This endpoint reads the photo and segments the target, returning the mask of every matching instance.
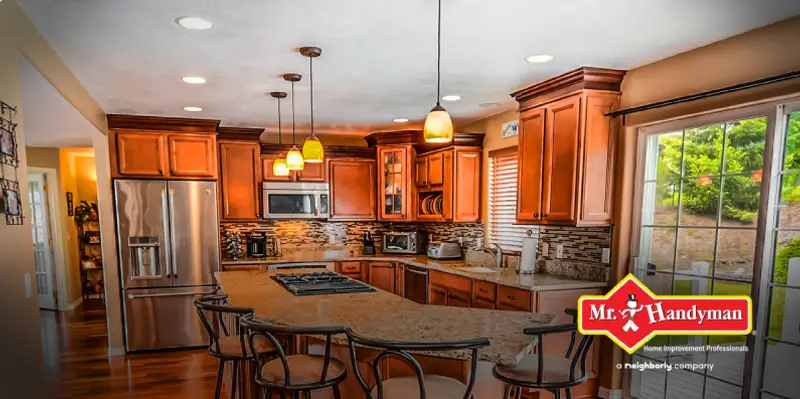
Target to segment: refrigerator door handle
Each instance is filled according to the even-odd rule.
[[[170,260],[170,267],[172,274],[172,278],[178,278],[177,268],[176,249],[174,235],[175,228],[174,213],[174,190],[171,188],[169,188],[169,212],[170,230],[169,234],[171,259]]]
[[[170,237],[171,227],[166,223],[169,217],[169,213],[167,195],[166,191],[162,190],[161,194],[162,206],[162,225],[164,240],[167,241],[167,238]],[[172,261],[170,255],[172,251],[171,239],[170,242],[166,247],[166,254],[169,256],[165,256],[166,272],[166,278],[171,278],[172,270]]]
[[[142,295],[129,294],[127,295],[129,299],[151,298],[156,297],[169,297],[186,296],[205,295],[209,295],[217,293],[214,291],[200,292],[194,291],[187,292],[168,293],[152,294],[140,294]]]

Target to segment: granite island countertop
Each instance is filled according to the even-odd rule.
[[[399,262],[404,264],[448,273],[536,292],[545,291],[597,288],[607,288],[608,284],[604,282],[584,280],[570,277],[542,273],[523,275],[517,274],[514,270],[493,268],[494,272],[472,272],[459,269],[460,267],[479,266],[485,266],[485,264],[478,264],[462,260],[435,260],[423,255],[410,255],[388,254],[364,255],[356,254],[348,250],[310,250],[299,251],[279,257],[251,258],[241,258],[237,260],[223,260],[222,264],[225,270],[235,270],[236,266],[268,265],[273,264],[316,262],[369,261]]]
[[[553,323],[556,315],[513,311],[452,307],[433,305],[423,305],[382,290],[370,293],[341,294],[310,296],[295,296],[269,277],[280,271],[218,271],[215,275],[230,304],[236,306],[253,308],[257,318],[288,326],[342,326],[351,328],[358,335],[376,339],[419,342],[441,342],[486,337],[491,340],[491,346],[480,350],[480,359],[498,364],[517,364],[532,348],[536,338],[522,334],[523,328]],[[462,351],[420,353],[437,357],[464,360],[469,358],[469,353]],[[340,345],[347,345],[347,337],[335,336],[333,342]],[[314,269],[296,269],[292,272],[310,272]]]

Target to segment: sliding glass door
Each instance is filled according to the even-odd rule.
[[[640,129],[638,176],[635,222],[638,226],[632,241],[632,272],[657,294],[696,295],[752,295],[758,310],[753,337],[709,336],[656,337],[647,346],[672,346],[662,351],[641,349],[630,359],[631,363],[682,365],[683,369],[631,371],[629,394],[634,398],[653,399],[800,398],[800,277],[800,113],[784,112],[784,107],[771,105],[738,110]]]

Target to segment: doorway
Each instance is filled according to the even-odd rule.
[[[53,219],[50,213],[50,204],[52,200],[49,195],[46,174],[41,172],[32,172],[28,174],[29,180],[28,184],[33,245],[35,264],[35,277],[39,309],[55,310],[59,309],[58,294],[58,283],[53,234],[56,230],[52,223]]]
[[[658,336],[649,342],[648,346],[668,346],[664,351],[640,350],[629,359],[631,363],[710,364],[713,368],[632,371],[628,376],[630,396],[643,399],[667,399],[795,398],[800,384],[784,373],[800,367],[800,187],[800,113],[792,114],[793,108],[778,103],[717,113],[640,129],[637,175],[635,234],[632,241],[632,272],[656,294],[695,295],[751,295],[756,316],[752,336]]]

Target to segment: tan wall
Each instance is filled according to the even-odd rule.
[[[0,250],[2,254],[0,288],[0,312],[6,320],[14,320],[4,324],[0,332],[0,345],[4,358],[14,360],[0,362],[0,384],[3,388],[4,397],[46,397],[47,384],[45,383],[38,307],[36,295],[26,299],[24,280],[28,275],[34,285],[34,264],[30,223],[27,218],[21,226],[8,226],[0,217]],[[19,67],[19,58],[22,53],[51,83],[65,98],[102,131],[106,131],[104,114],[46,41],[27,18],[14,0],[5,0],[0,3],[0,86],[0,99],[20,108],[17,114],[17,139],[20,159],[19,178],[23,210],[29,210],[27,186],[27,155],[25,149],[25,109],[21,108],[21,81]],[[32,289],[35,294],[35,285]]]
[[[800,70],[800,52],[795,51],[800,35],[800,16],[734,37],[629,71],[622,84],[622,108],[630,107],[727,86],[794,71]],[[612,253],[613,279],[620,280],[628,271],[628,263],[630,255],[631,219],[636,206],[633,202],[635,179],[635,163],[637,158],[636,145],[637,128],[643,125],[699,114],[771,99],[800,94],[800,79],[698,101],[630,115],[626,119],[618,150],[615,202],[616,215]],[[601,385],[613,389],[622,389],[622,373],[602,374]],[[604,348],[605,358],[613,361],[605,369],[610,370],[622,357],[622,351],[608,343]]]
[[[489,189],[488,182],[488,155],[490,151],[518,145],[518,136],[503,137],[501,128],[503,123],[518,119],[518,114],[516,110],[509,110],[456,128],[458,132],[470,132],[485,133],[483,145],[482,171],[481,178],[481,219],[485,224],[488,220],[488,193]],[[488,230],[488,224],[484,227]]]
[[[27,159],[27,165],[31,167],[35,167],[56,169],[60,169],[59,152],[59,148],[35,147],[26,147]]]

